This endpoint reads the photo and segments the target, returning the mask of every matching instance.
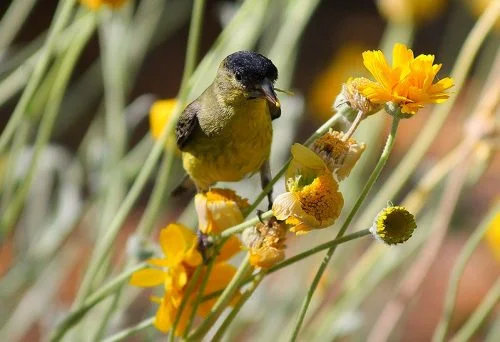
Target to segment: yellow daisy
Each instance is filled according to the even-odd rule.
[[[449,96],[445,91],[453,86],[453,80],[448,77],[440,80],[436,83],[433,83],[436,76],[442,65],[440,64],[434,64],[434,55],[419,55],[415,59],[412,50],[401,44],[395,44],[393,51],[393,57],[392,66],[389,66],[384,55],[380,50],[374,51],[365,51],[363,54],[363,61],[365,66],[373,76],[376,81],[367,82],[359,87],[361,91],[372,103],[384,104],[391,102],[399,107],[403,114],[413,115],[426,104],[433,103],[440,103],[446,100]]]
[[[287,192],[279,195],[274,202],[272,210],[276,218],[293,226],[290,230],[299,234],[305,233],[312,229],[325,228],[333,224],[340,214],[344,203],[342,194],[339,191],[338,183],[334,178],[332,173],[322,159],[311,150],[304,146],[299,144],[294,144],[291,149],[292,157],[292,161],[285,174]]]
[[[163,285],[165,292],[162,298],[152,298],[153,301],[160,304],[156,314],[154,324],[160,331],[165,332],[169,331],[174,321],[188,284],[197,266],[202,264],[202,256],[197,250],[197,235],[186,227],[179,224],[170,224],[160,232],[159,241],[165,258],[157,258],[149,259],[147,263],[160,268],[150,268],[138,271],[133,274],[130,280],[131,285],[142,287],[152,287]],[[235,274],[236,268],[225,262],[240,250],[239,240],[235,237],[224,245],[217,259],[209,276],[205,293],[211,293],[225,288]],[[179,324],[175,332],[176,335],[181,335],[190,316],[189,305],[187,305],[180,318]],[[197,315],[203,316],[210,311],[216,299],[201,303]],[[202,275],[193,292],[188,300],[188,304],[195,299],[201,283]],[[204,267],[201,272],[206,272]]]
[[[205,193],[198,193],[195,197],[195,207],[198,217],[200,231],[206,234],[217,234],[228,228],[243,222],[244,217],[242,211],[249,206],[248,200],[240,197],[233,190],[227,189],[214,188]]]

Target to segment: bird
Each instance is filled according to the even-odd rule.
[[[238,51],[227,56],[220,64],[213,81],[200,96],[186,107],[179,117],[175,131],[177,145],[182,154],[182,162],[188,176],[173,193],[178,193],[195,186],[198,192],[207,192],[211,186],[220,181],[235,182],[260,171],[263,189],[269,182],[271,178],[269,161],[272,139],[272,120],[281,117],[281,105],[275,91],[274,84],[278,77],[278,70],[271,60],[257,52],[249,51]],[[272,191],[268,191],[269,208],[272,204]]]

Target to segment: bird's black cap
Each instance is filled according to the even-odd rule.
[[[227,56],[224,61],[224,66],[234,73],[236,78],[243,84],[249,88],[261,83],[263,79],[267,78],[274,83],[278,77],[278,70],[271,60],[260,54],[252,51],[239,51]]]

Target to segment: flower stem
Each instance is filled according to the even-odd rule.
[[[456,342],[463,342],[470,341],[473,334],[479,327],[484,321],[489,312],[491,312],[500,300],[500,277],[495,283],[488,293],[486,294],[485,298],[467,321],[462,327],[449,341]]]
[[[175,333],[179,322],[183,312],[194,289],[198,281],[199,276],[200,276],[203,265],[198,265],[196,268],[194,273],[191,279],[190,279],[178,310],[177,311],[170,333],[168,341],[173,342],[175,338]]]
[[[379,176],[388,159],[393,147],[399,122],[399,118],[393,118],[391,130],[382,153],[376,166],[369,178],[354,206],[336,236],[336,239],[342,237],[359,209],[366,198],[369,192]],[[298,336],[308,308],[315,290],[337,246],[334,246],[329,249],[320,266],[303,302],[292,334],[291,341],[297,341]]]
[[[51,27],[46,41],[39,59],[35,67],[28,83],[7,124],[7,125],[0,136],[0,155],[3,155],[5,148],[15,132],[18,126],[21,122],[29,104],[37,89],[42,80],[42,78],[50,63],[50,59],[57,43],[57,38],[70,19],[73,11],[75,0],[66,0],[60,2],[55,15],[55,19]]]
[[[220,327],[217,331],[212,339],[213,342],[220,341],[227,329],[241,309],[246,302],[254,292],[266,274],[266,271],[261,271],[254,276],[252,286],[244,292],[239,300],[233,308]]]
[[[189,36],[187,48],[187,52],[183,76],[181,84],[181,88],[186,87],[189,80],[194,71],[198,59],[198,55],[202,24],[205,4],[205,0],[196,0],[193,6],[192,15],[192,19],[190,23]]]
[[[387,199],[393,198],[406,183],[412,173],[418,165],[433,142],[439,133],[459,95],[467,75],[482,44],[490,31],[493,27],[500,13],[500,1],[492,1],[483,13],[469,34],[462,47],[450,76],[455,80],[455,85],[454,90],[455,96],[451,96],[447,101],[435,107],[429,117],[431,118],[423,129],[421,133],[410,149],[405,154],[405,156],[388,178],[380,190],[363,213],[359,220],[361,226],[366,225],[380,208],[384,205]]]
[[[352,136],[362,120],[365,116],[364,112],[360,110],[357,115],[354,121],[351,125],[348,130],[344,135],[342,139],[344,142],[346,141]]]
[[[189,336],[187,340],[192,341],[196,341],[201,339],[206,334],[234,296],[238,290],[244,278],[251,272],[253,268],[249,262],[249,256],[247,255],[240,265],[236,273],[233,277],[231,281],[227,286],[215,304],[212,308],[209,314],[198,328]]]
[[[152,326],[155,318],[153,316],[142,321],[136,325],[129,328],[121,331],[110,337],[104,340],[103,342],[115,342],[123,340],[130,336],[131,336],[136,333],[146,329]]]
[[[486,219],[481,224],[478,229],[475,230],[466,242],[459,256],[451,274],[442,314],[439,322],[433,336],[433,341],[444,341],[454,309],[454,304],[458,290],[458,285],[467,263],[474,251],[482,240],[483,236],[489,228],[494,215],[496,215],[500,209],[500,205],[498,205],[492,209]]]

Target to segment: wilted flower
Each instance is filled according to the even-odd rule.
[[[164,128],[168,123],[175,107],[177,103],[177,99],[167,99],[165,100],[159,100],[154,102],[150,109],[149,118],[150,128],[150,132],[154,139],[157,140],[159,139]],[[177,146],[174,135],[172,133],[167,139],[165,145],[167,149],[175,150],[178,151]]]
[[[446,7],[448,0],[378,0],[377,3],[380,13],[389,21],[397,23],[411,23],[416,24],[427,21],[431,21],[440,15]]]
[[[195,206],[198,217],[200,231],[206,234],[217,234],[228,228],[243,222],[244,217],[243,216],[242,211],[249,206],[248,200],[240,197],[233,190],[227,189],[214,188],[205,193],[198,193],[195,197]]]
[[[338,180],[341,181],[347,177],[365,149],[365,143],[359,143],[352,137],[345,140],[344,132],[333,131],[331,128],[329,131],[315,141],[311,149],[323,160],[329,169],[331,171],[336,175]]]
[[[389,245],[402,243],[408,240],[412,235],[417,226],[414,216],[405,208],[400,206],[389,206],[380,211],[375,219],[370,231],[376,239]]]
[[[338,191],[339,186],[332,173],[322,159],[311,150],[304,146],[299,144],[294,144],[291,149],[292,157],[292,161],[285,174],[287,192],[279,195],[274,201],[272,210],[278,220],[286,220],[286,223],[294,226],[290,230],[298,234],[305,233],[312,229],[325,228],[333,224],[340,214],[344,203],[342,194]]]
[[[309,94],[309,98],[310,112],[321,120],[325,121],[332,116],[332,102],[341,90],[341,86],[345,79],[354,74],[362,73],[364,70],[362,62],[361,54],[365,49],[364,44],[350,42],[350,43],[339,48],[331,60],[329,65],[318,76],[314,81]]]
[[[494,217],[490,224],[488,229],[486,233],[486,239],[493,253],[500,262],[500,212],[498,212]]]
[[[357,78],[349,78],[347,82],[342,85],[342,89],[335,101],[334,106],[335,110],[345,116],[348,120],[352,122],[358,114],[359,110],[363,113],[364,117],[374,114],[382,108],[381,104],[372,103],[366,96],[361,93],[360,89],[364,89],[371,81],[363,77],[359,77]]]
[[[96,10],[100,8],[102,6],[106,5],[114,9],[116,9],[122,6],[127,0],[80,0],[81,3],[86,6],[92,10]]]
[[[178,224],[170,224],[160,232],[160,244],[165,258],[155,258],[147,260],[150,265],[160,267],[140,270],[134,273],[129,281],[131,285],[142,287],[154,287],[163,284],[165,292],[162,298],[155,297],[151,300],[160,304],[156,314],[154,324],[157,329],[163,332],[169,331],[175,319],[186,290],[187,285],[194,274],[196,267],[203,267],[202,272],[205,272],[205,268],[202,264],[201,254],[197,251],[197,236],[185,226]],[[238,248],[235,248],[234,239],[232,242],[225,245],[216,261],[208,278],[205,293],[211,293],[225,288],[236,272],[236,269],[225,261],[239,251],[239,244],[237,240]],[[181,316],[175,334],[180,336],[183,332],[190,314],[191,303],[196,297],[197,292],[201,285],[201,279],[195,287]],[[197,314],[201,316],[208,314],[216,299],[211,299],[200,304]]]
[[[285,258],[285,241],[287,230],[286,224],[273,217],[269,221],[262,223],[258,223],[256,226],[247,228],[243,233],[243,241],[250,255],[250,264],[254,266],[267,269],[281,261]]]
[[[445,91],[453,86],[453,80],[448,77],[441,79],[437,83],[433,83],[436,76],[442,65],[440,64],[434,64],[434,55],[420,55],[414,58],[412,50],[401,44],[394,44],[392,66],[389,66],[383,54],[380,50],[374,51],[364,51],[363,56],[364,64],[376,80],[375,82],[371,81],[359,86],[361,92],[373,103],[384,104],[390,103],[403,113],[409,116],[413,115],[426,104],[433,103],[440,103],[446,100],[449,96]]]

